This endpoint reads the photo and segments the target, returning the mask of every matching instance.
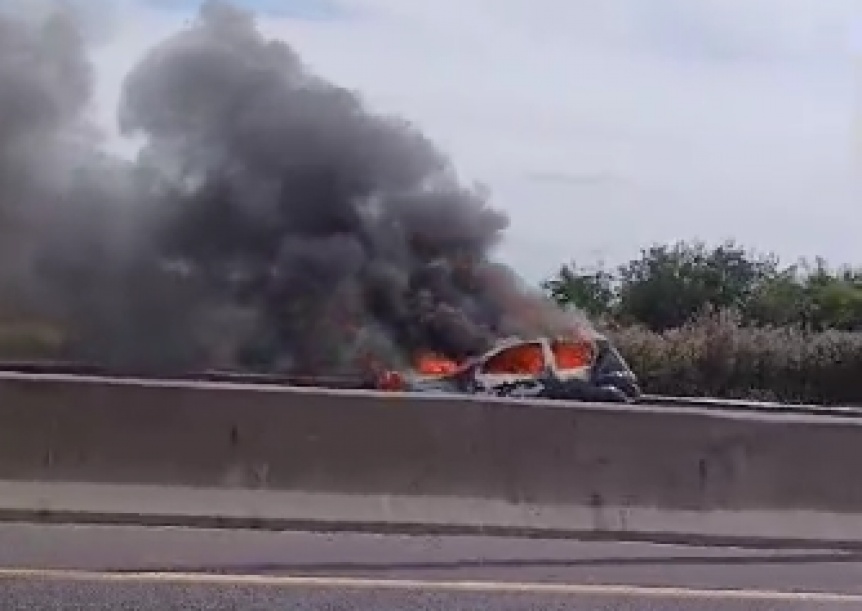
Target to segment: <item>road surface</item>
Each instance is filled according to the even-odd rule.
[[[471,610],[556,609],[634,611],[721,611],[862,609],[862,555],[831,551],[743,550],[635,544],[462,537],[430,538],[343,534],[277,533],[120,527],[13,525],[0,525],[0,599],[3,610],[214,609],[270,610],[275,609]]]

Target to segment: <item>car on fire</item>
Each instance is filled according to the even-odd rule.
[[[414,368],[407,372],[391,372],[382,381],[381,388],[414,392],[437,392],[502,396],[609,402],[636,402],[641,394],[637,379],[623,358],[607,338],[598,335],[591,339],[554,338],[516,339],[502,341],[487,352],[475,358],[459,363],[433,355],[425,355],[419,358]]]

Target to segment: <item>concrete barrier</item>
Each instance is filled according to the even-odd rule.
[[[862,425],[858,421],[810,416],[725,414],[680,408],[544,403],[465,398],[414,396],[408,398],[370,392],[318,391],[237,385],[106,380],[69,377],[0,375],[0,479],[14,481],[49,481],[250,488],[346,494],[466,497],[545,505],[607,506],[691,510],[810,510],[836,512],[862,512]]]

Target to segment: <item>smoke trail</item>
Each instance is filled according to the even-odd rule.
[[[39,168],[65,148],[65,135],[79,128],[91,83],[83,49],[68,20],[61,25],[68,39],[40,76],[1,45],[0,60],[14,69],[0,72],[0,94],[15,90],[11,103],[0,96],[0,151],[12,150],[11,163],[0,161],[0,171],[24,177],[25,187],[3,180],[0,202],[22,201],[18,194],[35,189],[40,195],[22,200],[31,224],[23,235],[39,248],[27,257],[31,277],[60,317],[77,332],[76,350],[90,358],[131,366],[204,366],[218,359],[264,369],[276,368],[315,373],[360,368],[367,359],[395,364],[428,349],[458,358],[485,349],[497,336],[569,329],[579,323],[521,286],[511,271],[488,260],[509,221],[488,205],[484,195],[459,185],[446,157],[408,122],[370,112],[355,95],[310,73],[287,44],[262,38],[251,15],[219,2],[207,2],[195,23],[151,50],[126,78],[119,119],[124,132],[143,136],[146,143],[136,163],[126,165],[77,147],[75,158],[89,160],[61,185],[46,183]],[[40,49],[50,43],[29,32],[23,47]],[[70,173],[69,154],[52,164]],[[34,114],[13,123],[15,111]],[[65,80],[55,84],[50,75],[63,72]]]

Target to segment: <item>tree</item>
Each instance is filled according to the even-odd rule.
[[[862,330],[862,274],[857,270],[845,268],[833,273],[823,259],[817,259],[806,279],[806,292],[811,311],[810,318],[810,325],[817,330],[830,329],[853,331]]]
[[[671,246],[654,246],[641,252],[641,256],[620,267],[619,274],[619,315],[625,322],[638,322],[656,331],[682,326],[707,307],[719,309],[742,309],[758,286],[775,273],[777,262],[774,258],[753,256],[731,241],[710,249],[701,242],[679,242]]]
[[[594,269],[580,268],[574,262],[569,265],[563,265],[554,277],[541,285],[551,298],[564,307],[575,307],[593,317],[602,317],[611,313],[616,295],[614,283],[616,278],[601,266]]]
[[[791,266],[762,279],[755,287],[742,309],[744,323],[762,326],[791,326],[808,327],[811,319],[812,307],[810,295],[798,266]]]
[[[727,310],[737,312],[743,324],[759,326],[787,326],[813,330],[862,331],[862,270],[846,267],[833,271],[822,258],[781,268],[776,257],[756,255],[730,241],[711,248],[700,242],[679,242],[672,245],[656,245],[641,251],[640,256],[621,266],[613,274],[603,267],[585,268],[572,264],[562,266],[555,277],[542,284],[545,291],[561,305],[578,307],[592,317],[611,318],[618,323],[643,325],[655,331],[677,328],[687,323],[706,310]]]

